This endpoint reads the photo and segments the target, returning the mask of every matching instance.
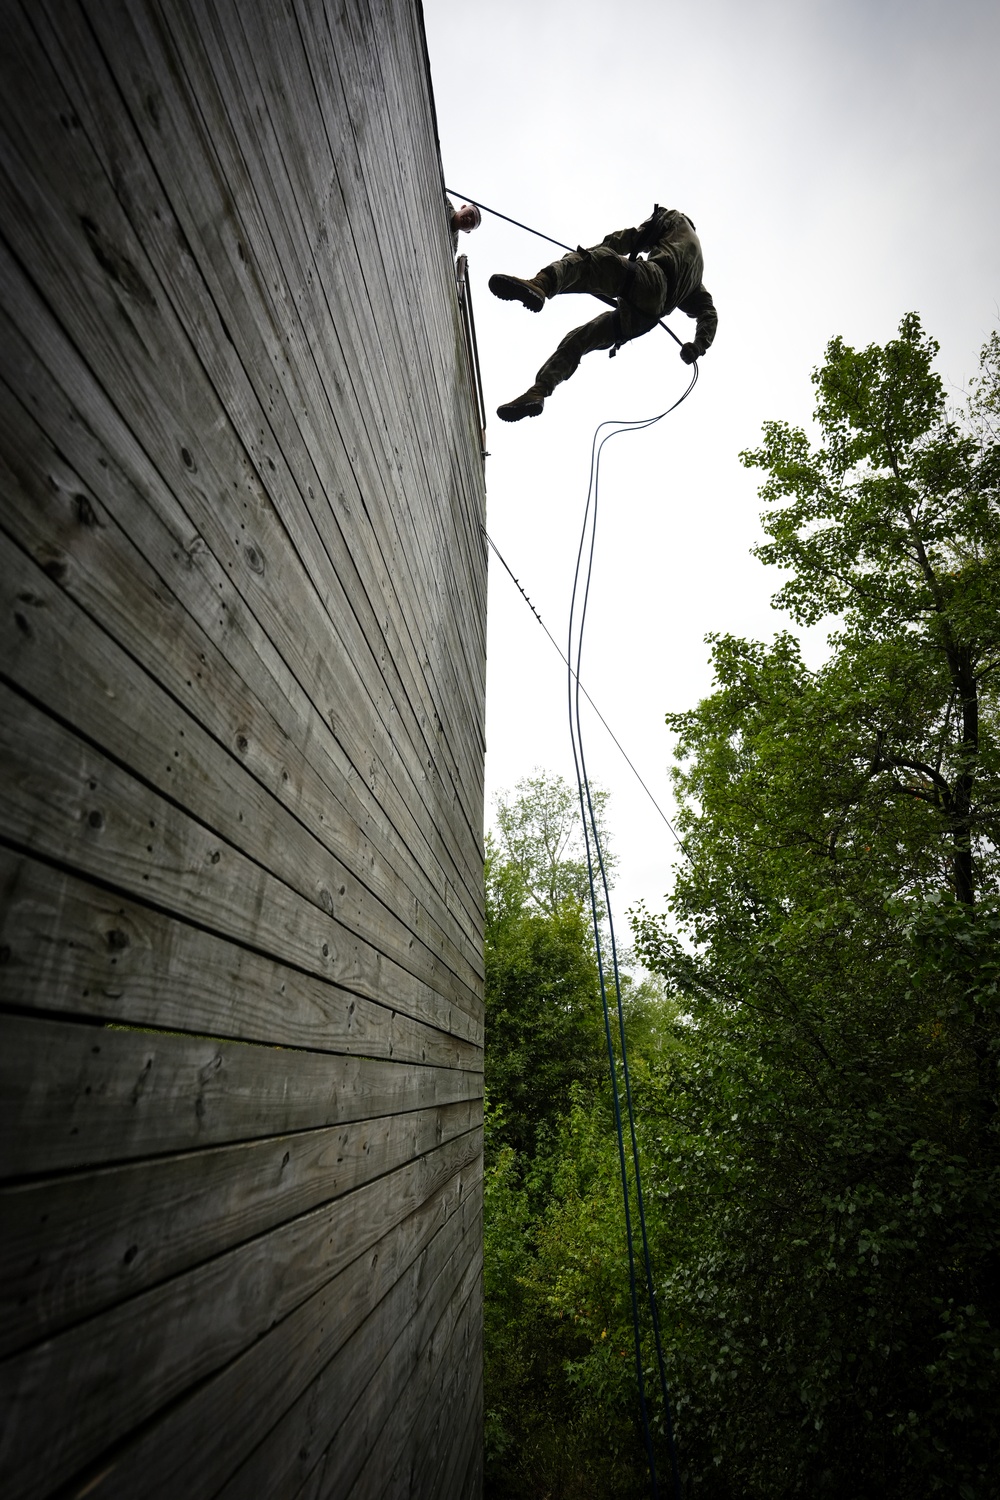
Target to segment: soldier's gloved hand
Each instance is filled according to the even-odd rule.
[[[680,349],[680,357],[686,364],[690,365],[695,363],[699,357],[699,352],[694,343],[688,342],[683,345]]]

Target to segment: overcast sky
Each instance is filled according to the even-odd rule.
[[[663,712],[691,707],[711,688],[706,633],[729,632],[766,639],[789,622],[769,607],[779,579],[749,554],[760,534],[757,478],[737,461],[769,417],[808,425],[812,409],[811,372],[834,334],[859,346],[891,339],[903,314],[914,308],[941,346],[939,373],[959,395],[1000,308],[1000,6],[993,0],[637,0],[628,6],[554,0],[423,0],[446,182],[451,188],[570,244],[595,244],[610,230],[641,222],[656,202],[686,211],[697,226],[721,324],[692,399],[656,427],[609,443],[603,464],[597,562],[581,679],[667,811],[671,749]],[[609,358],[592,353],[536,419],[503,425],[492,413],[532,383],[536,369],[566,331],[602,309],[582,296],[558,298],[537,315],[490,297],[486,281],[495,270],[530,275],[560,252],[486,214],[482,228],[460,241],[469,258],[487,408],[488,530],[555,636],[562,642],[585,498],[592,431],[602,419],[654,416],[681,395],[689,377],[673,342],[659,329]],[[540,766],[573,778],[562,663],[505,574],[491,559],[487,723],[487,796]],[[611,791],[610,820],[620,861],[615,906],[621,912],[639,896],[661,910],[675,858],[671,838],[599,724],[585,724],[590,773]],[[676,312],[669,321],[683,339],[694,325]]]

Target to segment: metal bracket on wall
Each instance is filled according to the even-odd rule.
[[[476,403],[482,459],[489,456],[485,446],[486,413],[482,385],[468,268],[468,257],[462,253],[456,260],[456,277],[458,297],[470,374]]]

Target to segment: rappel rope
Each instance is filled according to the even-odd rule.
[[[582,738],[580,669],[596,539],[600,460],[604,444],[619,433],[641,431],[659,422],[689,396],[697,381],[699,368],[695,362],[690,383],[678,401],[657,416],[629,421],[614,419],[600,423],[593,436],[588,492],[573,584],[568,635],[567,686],[570,729],[585,840],[592,915],[616,1129],[628,1253],[636,1370],[643,1433],[651,1479],[653,1500],[658,1500],[659,1492],[645,1390],[629,1183],[619,1086],[600,926],[595,870],[599,873],[607,917],[621,1063],[648,1304],[653,1330],[675,1500],[680,1500],[680,1483],[653,1274],[650,1257],[627,1050],[619,966],[608,883],[593,806]],[[585,549],[588,556],[579,612],[577,604]],[[598,440],[602,427],[614,428]]]
[[[698,362],[693,363],[691,381],[680,398],[660,414],[641,420],[610,419],[597,425],[592,442],[590,476],[571,599],[567,653],[560,652],[567,667],[567,694],[570,731],[585,842],[589,890],[617,1140],[626,1232],[636,1371],[642,1426],[654,1500],[660,1500],[643,1367],[631,1199],[617,1063],[600,926],[600,913],[595,873],[599,875],[607,918],[621,1066],[647,1297],[656,1351],[657,1367],[670,1460],[674,1500],[681,1500],[680,1480],[648,1238],[629,1069],[619,966],[609,889],[588,776],[582,736],[581,697],[593,703],[580,680],[584,631],[595,551],[601,453],[606,442],[621,433],[641,431],[658,423],[688,398],[698,380]],[[454,193],[486,212],[568,251],[572,248],[467,196]],[[541,616],[483,528],[483,534],[554,644]],[[679,345],[682,340],[661,320],[660,324]],[[581,603],[581,574],[585,550],[587,558]],[[650,792],[645,788],[668,826],[674,831]],[[605,426],[615,429],[597,439]]]

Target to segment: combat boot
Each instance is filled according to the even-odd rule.
[[[518,398],[497,408],[497,416],[507,422],[515,422],[527,417],[533,417],[542,413],[545,395],[541,387],[536,383]]]
[[[501,273],[494,274],[489,281],[489,288],[494,295],[502,300],[516,300],[532,312],[540,311],[550,291],[550,284],[547,275],[543,272],[530,279],[523,279]]]

